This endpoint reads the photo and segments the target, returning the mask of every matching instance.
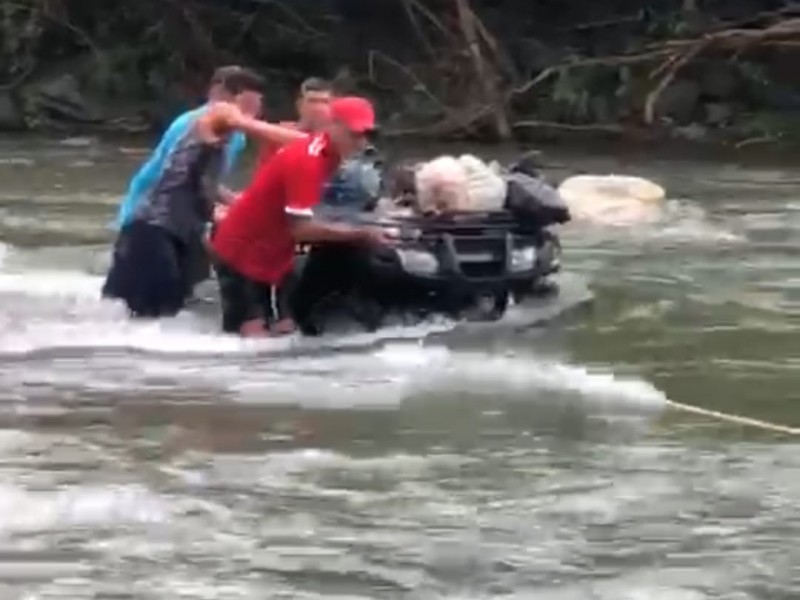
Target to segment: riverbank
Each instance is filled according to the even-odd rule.
[[[0,131],[160,131],[176,113],[202,100],[209,71],[221,64],[239,63],[254,66],[268,78],[268,118],[289,117],[297,84],[309,74],[330,77],[340,92],[359,92],[377,100],[386,134],[429,140],[520,141],[620,140],[625,143],[694,142],[742,147],[797,143],[800,138],[800,89],[795,66],[800,29],[799,10],[776,0],[695,1],[671,0],[644,9],[632,0],[599,5],[581,0],[565,0],[556,7],[532,5],[521,0],[458,0],[434,5],[418,0],[390,0],[379,5],[363,0],[297,0],[291,4],[236,1],[220,6],[198,0],[186,3],[135,3],[122,10],[96,1],[78,5],[55,2],[11,5],[0,32],[8,40],[7,63],[0,68]]]

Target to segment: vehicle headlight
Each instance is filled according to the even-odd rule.
[[[558,243],[548,242],[542,247],[538,257],[541,264],[539,266],[543,271],[552,272],[560,267],[561,248]]]
[[[511,265],[511,270],[515,272],[519,272],[533,269],[536,259],[536,248],[533,246],[512,250]]]
[[[560,245],[554,244],[552,250],[551,267],[556,268],[560,266],[561,260],[561,255],[562,251]]]
[[[419,250],[398,250],[397,252],[402,266],[405,271],[409,273],[423,275],[432,275],[439,271],[439,264],[437,259],[431,253]]]

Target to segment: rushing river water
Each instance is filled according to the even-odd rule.
[[[127,177],[139,159],[114,145],[4,140],[0,144],[0,585],[3,598],[263,599],[268,598],[523,598],[573,600],[797,599],[800,595],[800,446],[797,439],[672,411],[667,399],[800,427],[798,328],[800,324],[800,169],[720,161],[650,160],[606,156],[558,157],[566,171],[641,173],[666,185],[671,199],[661,223],[631,230],[569,225],[563,235],[567,271],[589,282],[596,298],[591,310],[528,334],[466,346],[417,343],[413,338],[426,331],[394,331],[412,339],[382,343],[379,338],[350,337],[325,352],[287,353],[286,341],[248,344],[218,335],[213,314],[191,312],[165,323],[129,324],[118,306],[98,301],[109,236],[107,227]]]

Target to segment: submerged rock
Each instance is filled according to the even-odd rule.
[[[705,105],[705,121],[708,125],[715,126],[723,126],[729,123],[733,117],[734,113],[734,109],[730,105],[722,103],[709,103]]]
[[[8,92],[0,92],[0,130],[5,131],[21,131],[27,129],[27,124],[21,104],[13,94]]]
[[[673,130],[673,136],[677,139],[695,142],[707,141],[709,132],[707,128],[702,125],[695,123],[693,123],[684,127],[678,127]]]
[[[63,74],[58,76],[38,82],[29,88],[29,95],[37,110],[54,119],[82,123],[96,123],[101,122],[102,118],[83,93],[76,77],[70,74]]]
[[[721,100],[729,99],[734,97],[740,92],[742,85],[742,78],[735,66],[719,61],[713,61],[705,64],[699,77],[701,92],[706,97]]]

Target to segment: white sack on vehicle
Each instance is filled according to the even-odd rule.
[[[473,155],[463,155],[457,158],[450,156],[442,156],[422,164],[415,175],[419,209],[424,213],[473,212],[485,212],[499,210],[503,208],[507,191],[507,184],[503,177],[491,166]]]
[[[490,166],[480,159],[472,155],[461,155],[458,160],[467,173],[467,206],[460,208],[464,210],[482,212],[497,211],[503,208],[507,192],[507,184],[503,177]]]
[[[468,175],[466,170],[458,160],[451,156],[442,156],[422,164],[416,172],[415,176],[418,208],[423,214],[439,214],[461,210],[468,205]]]

